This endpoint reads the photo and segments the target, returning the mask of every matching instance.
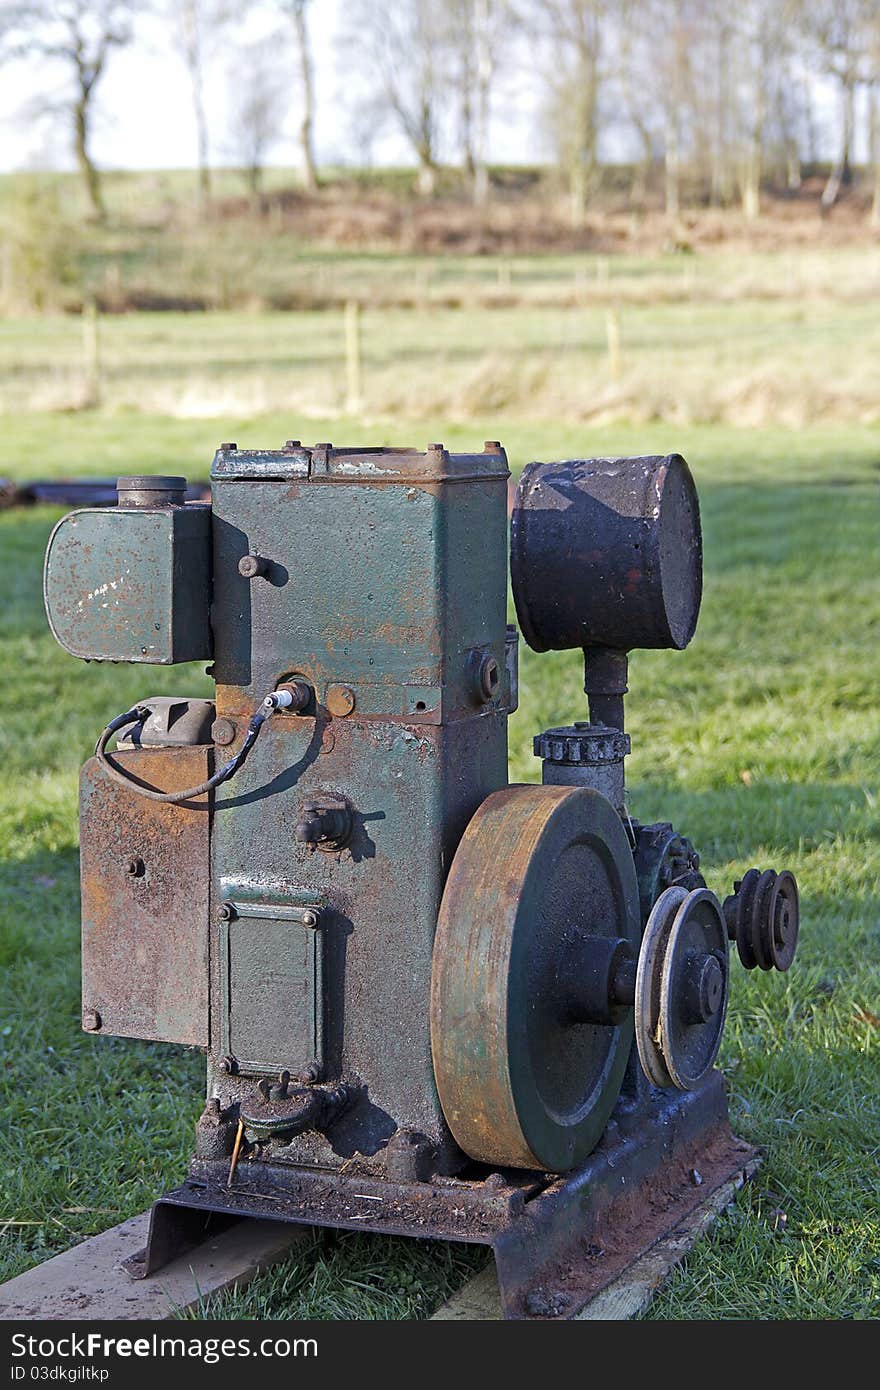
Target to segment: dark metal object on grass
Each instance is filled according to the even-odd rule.
[[[684,647],[695,630],[702,585],[697,493],[679,455],[528,466],[511,519],[513,592],[526,638],[535,649],[582,647],[589,715],[538,734],[542,784],[508,785],[507,719],[517,700],[517,632],[506,623],[506,456],[495,440],[471,455],[444,449],[341,449],[289,440],[280,451],[221,446],[213,460],[211,505],[187,504],[183,478],[120,478],[119,505],[71,513],[54,530],[46,556],[45,593],[50,626],[66,650],[89,659],[163,664],[212,658],[215,700],[148,699],[109,720],[82,777],[83,1025],[90,1032],[197,1044],[208,1052],[207,1097],[187,1182],[155,1206],[149,1246],[135,1272],[147,1275],[218,1223],[245,1216],[482,1243],[494,1249],[507,1317],[569,1316],[612,1267],[593,1253],[610,1229],[622,1251],[663,1235],[694,1206],[694,1171],[712,1188],[746,1163],[729,1131],[722,1076],[713,1070],[728,994],[728,935],[746,966],[788,968],[797,938],[797,888],[790,873],[752,872],[722,907],[705,886],[696,849],[669,824],[632,821],[625,792],[627,654],[634,646]]]

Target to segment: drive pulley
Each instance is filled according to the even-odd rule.
[[[640,1060],[647,1077],[657,1086],[691,1090],[712,1066],[719,1049],[727,1007],[729,977],[728,934],[719,900],[705,887],[691,891],[674,885],[661,893],[648,917],[638,963],[635,991],[635,1031]]]

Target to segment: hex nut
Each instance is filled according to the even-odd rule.
[[[332,684],[327,688],[325,704],[327,708],[333,716],[342,718],[346,717],[352,713],[356,704],[356,698],[354,690],[350,686],[343,684]]]
[[[82,1014],[82,1027],[84,1031],[99,1031],[102,1026],[102,1019],[99,1011],[92,1009],[85,1009]]]
[[[292,697],[292,703],[288,708],[291,713],[300,713],[309,705],[312,699],[313,691],[306,681],[299,680],[290,680],[282,682],[275,688],[279,691],[289,692]]]
[[[497,692],[500,682],[500,673],[498,661],[491,654],[487,654],[481,659],[478,669],[478,692],[484,701],[492,699]]]
[[[145,870],[145,865],[143,859],[138,856],[134,856],[126,862],[126,873],[133,877],[143,877]]]
[[[211,737],[213,742],[218,745],[223,746],[231,744],[236,736],[236,727],[233,722],[225,718],[219,718],[214,721],[211,730]]]

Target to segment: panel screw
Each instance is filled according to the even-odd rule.
[[[139,877],[143,876],[145,869],[144,861],[139,857],[133,857],[126,863],[126,873],[135,877]]]
[[[221,1073],[229,1075],[234,1075],[238,1074],[239,1066],[238,1061],[233,1055],[226,1055],[219,1061],[219,1069]]]
[[[356,701],[355,693],[350,686],[343,684],[333,684],[328,687],[326,694],[326,706],[335,717],[345,717],[352,713],[355,707]]]
[[[235,915],[234,909],[231,903],[222,903],[217,910],[217,918],[221,921],[232,921]]]
[[[97,1031],[101,1029],[102,1021],[100,1013],[94,1009],[88,1009],[83,1011],[82,1018],[82,1027],[84,1031]]]
[[[223,746],[232,743],[236,735],[236,727],[231,721],[225,718],[219,718],[214,721],[211,730],[211,736],[214,743]]]
[[[310,909],[303,912],[301,919],[302,923],[305,927],[313,929],[317,927],[319,919],[317,912]]]

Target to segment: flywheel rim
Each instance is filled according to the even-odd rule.
[[[609,801],[591,788],[521,785],[497,791],[481,805],[467,828],[451,866],[439,913],[431,988],[431,1029],[435,1076],[442,1108],[457,1143],[473,1158],[493,1165],[563,1172],[577,1165],[596,1145],[617,1099],[632,1044],[633,1024],[630,1009],[612,1026],[583,1025],[575,1032],[555,1021],[552,981],[559,974],[558,953],[567,940],[563,924],[582,863],[595,871],[597,881],[581,891],[578,910],[588,921],[592,901],[611,903],[613,920],[602,923],[598,934],[625,937],[636,954],[640,935],[637,877],[623,824]],[[572,1076],[566,1074],[565,1060],[570,1050]]]

